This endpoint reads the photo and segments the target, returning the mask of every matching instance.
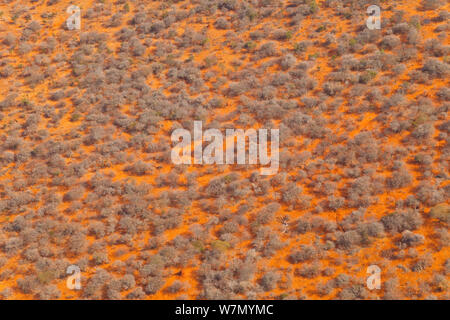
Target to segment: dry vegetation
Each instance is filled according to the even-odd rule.
[[[229,0],[153,1],[134,0],[98,1],[33,0],[1,0],[0,11],[0,299],[8,299],[348,299],[449,299],[450,252],[449,247],[449,138],[449,3],[444,0],[352,1],[278,0],[247,1]],[[179,127],[192,128],[193,120],[202,120],[204,128],[280,128],[280,170],[276,176],[260,176],[258,166],[203,165],[177,166],[170,164],[170,132]],[[82,30],[66,30],[67,8],[71,2],[82,7]],[[366,8],[373,3],[382,7],[382,30],[366,29]],[[375,264],[382,269],[382,289],[370,291],[365,287],[367,266]],[[82,269],[82,290],[66,289],[66,268],[73,263]]]

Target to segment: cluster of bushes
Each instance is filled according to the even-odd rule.
[[[443,43],[448,17],[439,0],[423,0],[418,8],[425,13],[410,17],[395,8],[380,30],[369,30],[362,25],[368,1],[300,0],[291,2],[219,0],[172,4],[117,1],[115,7],[99,1],[83,11],[83,28],[75,38],[63,29],[48,33],[47,22],[27,15],[27,10],[13,10],[15,32],[0,32],[5,51],[0,54],[0,78],[5,84],[0,101],[0,213],[0,280],[17,277],[16,288],[25,295],[45,300],[62,297],[57,285],[64,279],[69,260],[83,269],[82,299],[143,299],[163,293],[179,298],[225,299],[240,298],[274,298],[273,291],[283,290],[282,297],[327,296],[343,299],[365,299],[372,296],[358,279],[337,272],[338,267],[363,266],[357,254],[373,248],[374,259],[402,260],[402,268],[420,282],[417,274],[433,265],[436,248],[448,246],[448,180],[449,126],[447,119],[449,90],[441,85],[449,75],[448,46]],[[233,127],[280,128],[280,170],[276,175],[266,178],[249,166],[192,167],[174,166],[170,161],[170,132],[181,127],[192,131],[193,120],[202,120],[205,127],[223,130]],[[450,261],[445,261],[440,272],[420,290],[446,298],[442,274],[449,275]],[[293,288],[292,276],[313,282],[319,275],[327,280],[311,292]],[[354,32],[344,32],[323,19],[323,10],[354,25]],[[396,298],[402,293],[393,278],[386,280],[383,298]],[[281,257],[290,268],[269,267],[287,246]],[[422,24],[432,25],[433,39],[423,39]],[[307,18],[315,23],[305,24],[306,33],[298,34],[298,26]],[[14,288],[0,292],[1,297],[12,297]],[[431,252],[429,256],[419,257],[418,247]],[[27,95],[44,87],[45,95]],[[378,246],[383,242],[393,246],[387,251]],[[94,31],[94,20],[106,28]],[[184,267],[196,269],[186,276]],[[196,289],[187,284],[193,281],[200,285]]]

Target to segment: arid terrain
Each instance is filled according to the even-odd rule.
[[[450,204],[449,162],[450,158],[450,87],[449,2],[445,0],[290,0],[193,0],[189,1],[99,0],[0,0],[0,299],[450,299]],[[178,128],[192,129],[195,120],[203,122],[203,128],[280,129],[280,166],[276,175],[260,175],[260,165],[175,165],[171,160],[171,133]],[[81,29],[69,30],[66,24],[69,4],[81,8]],[[381,28],[370,30],[366,24],[370,4],[381,7]],[[81,289],[67,287],[67,267],[73,265],[81,270]],[[380,270],[381,288],[369,289],[367,268],[376,265]]]

